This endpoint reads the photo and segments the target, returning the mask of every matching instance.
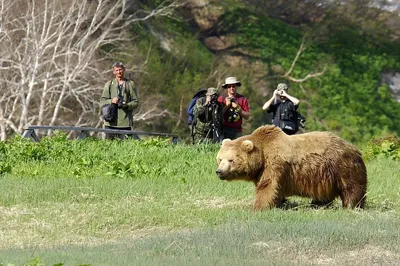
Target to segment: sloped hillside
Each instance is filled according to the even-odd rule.
[[[186,125],[185,108],[194,92],[200,87],[219,86],[227,76],[236,75],[242,82],[241,92],[249,98],[252,118],[244,124],[246,132],[250,132],[262,124],[269,123],[270,119],[260,108],[269,97],[278,82],[287,82],[291,88],[291,93],[301,99],[300,111],[307,116],[307,126],[305,130],[327,130],[335,132],[353,142],[363,142],[374,136],[400,132],[400,105],[396,100],[390,88],[393,79],[386,77],[400,72],[400,58],[399,41],[395,38],[388,38],[394,34],[389,29],[383,32],[376,32],[374,27],[360,27],[361,23],[345,17],[341,20],[333,19],[341,16],[337,13],[316,16],[306,24],[280,19],[278,13],[273,17],[250,1],[221,1],[193,0],[179,10],[172,18],[158,18],[134,27],[133,32],[139,37],[136,44],[146,56],[146,74],[137,73],[136,78],[144,98],[152,97],[151,103],[169,111],[160,119],[154,119],[151,125],[138,121],[137,126],[142,128],[172,131],[183,136],[190,134]]]

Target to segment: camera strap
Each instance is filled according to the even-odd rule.
[[[117,81],[116,87],[118,94],[118,98],[122,99],[123,101],[127,103],[131,101],[129,90],[128,88],[127,90],[127,86],[129,86],[129,81],[125,80],[124,80],[122,84],[120,86]],[[126,92],[126,100],[124,96],[124,95]]]
[[[119,97],[123,97],[124,93],[125,93],[125,89],[126,81],[124,81],[121,85],[117,82],[116,81],[116,86],[118,94]]]

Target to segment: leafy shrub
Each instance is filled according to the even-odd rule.
[[[37,257],[32,259],[26,263],[23,264],[23,266],[45,266],[48,265],[44,263],[41,258]],[[54,266],[64,266],[64,263],[57,263],[55,264],[51,264]],[[76,266],[90,266],[90,264],[80,264]],[[10,263],[6,265],[9,266],[15,266],[15,264],[10,264]],[[4,265],[0,263],[0,266],[2,266]]]
[[[368,161],[372,159],[381,157],[388,158],[394,160],[400,160],[400,137],[393,135],[388,136],[379,138],[373,138],[367,145],[364,151],[364,158],[367,162]]]
[[[105,169],[107,175],[116,178],[158,177],[166,174],[164,164],[168,163],[169,158],[160,157],[159,149],[174,150],[176,146],[172,144],[170,138],[145,138],[141,140],[104,140],[86,138],[82,140],[69,140],[65,133],[59,132],[54,135],[55,136],[42,138],[40,142],[34,142],[21,136],[17,136],[6,142],[0,142],[0,175],[6,174],[11,172],[13,166],[25,163],[39,168],[45,165],[51,165],[56,164],[60,166],[57,170],[64,176],[87,179],[93,178],[99,175],[101,169]],[[29,176],[37,176],[37,168],[26,171],[15,168],[18,173]],[[148,158],[149,156],[155,159],[149,164],[142,158]]]
[[[0,162],[0,176],[6,173],[11,173],[12,168],[10,164],[7,162]]]

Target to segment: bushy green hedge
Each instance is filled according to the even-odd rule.
[[[29,163],[33,162],[36,165],[45,164],[58,164],[60,169],[64,167],[68,169],[68,173],[64,174],[76,177],[91,177],[95,172],[101,168],[109,175],[113,177],[131,177],[137,174],[149,171],[146,166],[134,161],[135,155],[144,157],[146,152],[150,153],[154,153],[154,149],[171,146],[170,139],[152,138],[141,140],[121,140],[105,141],[93,138],[88,138],[81,140],[69,140],[64,132],[56,132],[53,137],[43,137],[40,142],[34,142],[21,136],[17,136],[5,142],[0,142],[0,175],[16,171],[21,163]],[[159,168],[155,167],[150,171],[159,171]],[[27,175],[35,176],[34,170]]]
[[[390,136],[378,138],[375,138],[368,142],[364,150],[364,159],[368,161],[377,158],[381,157],[388,158],[393,160],[400,161],[400,137],[394,135],[390,135]]]
[[[182,167],[182,163],[193,168],[206,157],[215,158],[216,151],[220,148],[219,144],[192,145],[178,144],[172,144],[170,138],[150,138],[138,140],[131,139],[123,140],[104,140],[92,138],[86,138],[82,140],[69,140],[64,132],[58,132],[52,137],[43,137],[40,142],[34,142],[21,136],[17,136],[5,142],[0,142],[0,175],[10,173],[15,176],[21,176],[31,178],[51,178],[55,177],[70,178],[93,178],[101,176],[108,176],[112,178],[155,178],[172,175],[184,183],[187,176],[186,170]],[[210,161],[212,166],[214,161]]]

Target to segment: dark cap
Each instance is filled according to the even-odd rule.
[[[286,90],[287,92],[288,88],[287,84],[283,83],[279,83],[277,86],[277,90]]]
[[[112,67],[115,68],[113,67],[118,67],[125,68],[124,64],[119,61],[115,61],[117,62],[113,63]]]

